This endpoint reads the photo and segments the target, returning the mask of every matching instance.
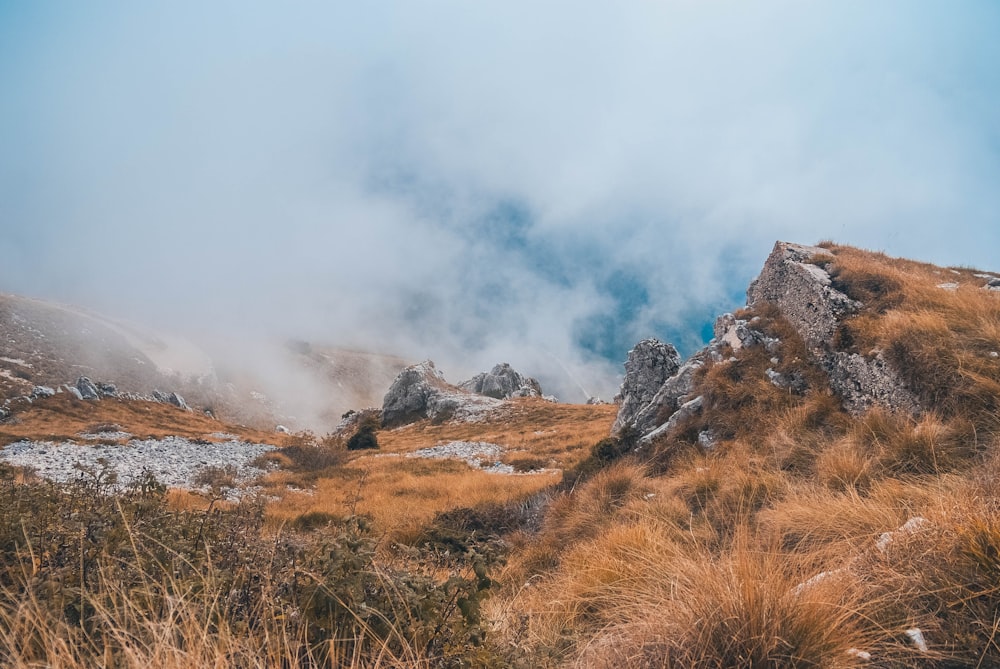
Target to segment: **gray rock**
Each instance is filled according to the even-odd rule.
[[[840,396],[846,409],[856,414],[878,404],[892,410],[899,410],[915,414],[920,412],[921,408],[915,394],[906,388],[899,375],[877,351],[867,356],[835,350],[834,335],[842,319],[858,311],[863,305],[832,287],[829,274],[815,262],[829,253],[823,248],[797,245],[778,241],[761,272],[748,289],[748,305],[752,307],[768,303],[774,304],[802,338],[813,357],[828,372],[832,389]]]
[[[823,356],[822,365],[828,375],[832,389],[838,394],[847,410],[856,415],[860,414],[877,405],[914,414],[918,414],[922,410],[917,396],[903,385],[897,375],[880,353],[870,357],[843,352],[834,352]]]
[[[625,377],[619,393],[615,399],[620,408],[612,429],[612,434],[619,434],[626,426],[635,425],[635,417],[647,408],[667,380],[677,373],[680,366],[680,357],[675,347],[655,339],[646,339],[639,342],[628,354],[628,358],[625,364]]]
[[[682,405],[693,389],[695,373],[703,366],[713,348],[706,347],[679,367],[675,373],[663,383],[651,400],[635,414],[631,422],[632,426],[641,433],[646,433],[657,427],[659,421],[664,414],[671,415]]]
[[[114,398],[118,397],[118,392],[116,387],[114,384],[106,382],[97,382],[96,384],[98,391],[102,397],[110,398]]]
[[[79,389],[75,386],[67,385],[62,386],[68,393],[72,395],[79,400],[83,400],[83,396]]]
[[[76,381],[76,389],[78,390],[80,398],[86,400],[100,400],[100,394],[96,385],[88,377],[82,376]]]
[[[30,396],[33,398],[46,398],[54,396],[56,394],[56,390],[50,387],[44,386],[35,386],[32,390]]]
[[[159,403],[169,404],[185,410],[191,410],[179,394],[175,392],[169,392],[169,393],[157,390],[153,390],[152,395],[153,400]]]
[[[392,428],[423,419],[438,421],[453,419],[467,420],[501,404],[500,400],[470,392],[447,383],[432,361],[428,360],[406,368],[397,376],[384,398],[381,416],[382,427]]]
[[[665,423],[649,432],[639,440],[641,444],[647,444],[658,438],[671,432],[683,421],[701,412],[704,402],[703,397],[699,395],[693,399],[686,402],[679,407],[670,417]]]
[[[700,446],[706,450],[711,450],[717,443],[717,439],[714,433],[710,430],[704,430],[699,432],[697,439]]]
[[[769,337],[762,332],[753,328],[750,321],[735,318],[734,314],[726,313],[719,317],[714,324],[714,333],[716,341],[721,344],[728,344],[734,353],[745,347],[752,347],[765,344],[769,351],[776,348],[779,343],[777,339]]]
[[[804,377],[799,373],[795,371],[784,374],[776,371],[772,368],[768,368],[765,372],[765,374],[773,385],[779,388],[788,390],[792,393],[802,395],[808,388],[808,384]]]
[[[816,257],[830,254],[825,249],[782,242],[777,242],[758,277],[752,282],[747,292],[748,305],[752,307],[766,302],[779,306],[782,314],[810,347],[824,347],[829,345],[842,318],[857,311],[862,305],[831,286],[831,278],[826,270],[812,262]]]
[[[507,363],[499,363],[491,371],[478,374],[471,379],[458,385],[464,390],[497,399],[507,399],[515,397],[542,397],[540,384],[534,378],[522,376]]]

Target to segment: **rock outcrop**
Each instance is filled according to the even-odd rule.
[[[628,358],[625,364],[625,375],[620,391],[614,400],[620,406],[618,415],[612,429],[612,434],[620,433],[627,425],[635,425],[636,416],[647,409],[666,381],[676,374],[680,366],[680,356],[673,345],[651,338],[640,341],[628,354]]]
[[[79,394],[79,397],[84,400],[100,400],[101,398],[97,385],[86,376],[81,376],[77,381],[75,386]]]
[[[509,399],[515,397],[542,397],[541,385],[534,378],[522,376],[507,363],[499,363],[489,372],[483,372],[460,384],[459,387],[468,391],[496,399]]]
[[[813,357],[828,374],[831,387],[841,399],[845,408],[852,413],[859,414],[877,404],[889,409],[916,414],[922,409],[916,395],[906,387],[896,372],[876,350],[866,355],[836,350],[834,336],[842,320],[864,306],[833,287],[823,259],[830,257],[824,248],[777,242],[761,272],[748,289],[747,295],[749,308],[768,302],[778,307],[785,318],[802,338]]]
[[[844,319],[858,312],[864,305],[836,288],[826,268],[833,258],[825,248],[777,242],[759,274],[747,290],[747,305],[751,308],[773,304],[801,338],[814,362],[827,373],[830,385],[848,411],[859,414],[878,404],[891,410],[917,414],[922,410],[918,399],[879,351],[863,353],[838,349],[836,334]],[[744,319],[725,313],[715,323],[712,341],[681,365],[674,346],[651,339],[643,340],[630,352],[625,367],[625,378],[619,398],[620,409],[611,434],[620,434],[627,426],[635,429],[646,442],[669,432],[682,421],[701,411],[704,399],[696,395],[695,374],[705,364],[736,360],[741,350],[761,346],[772,355],[771,362],[778,365],[782,342],[755,327],[758,317]],[[765,372],[771,384],[795,394],[805,394],[810,388],[803,374],[785,369],[784,373],[768,368]]]
[[[500,400],[472,393],[447,383],[432,361],[428,360],[406,368],[398,375],[384,398],[381,416],[382,427],[392,428],[423,419],[442,421],[452,418],[469,419],[501,404]]]

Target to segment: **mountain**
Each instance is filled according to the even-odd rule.
[[[179,614],[159,608],[160,592],[192,592],[181,615],[198,626],[199,661],[228,667],[262,655],[293,667],[303,659],[330,666],[719,667],[1000,667],[997,627],[1000,580],[1000,274],[963,267],[945,268],[842,245],[778,242],[747,292],[746,306],[717,318],[711,342],[684,360],[670,343],[644,339],[629,352],[616,405],[568,405],[546,400],[535,382],[503,364],[454,386],[433,365],[292,341],[268,361],[295,371],[277,375],[328,419],[343,396],[358,401],[336,432],[323,437],[245,428],[175,404],[123,395],[85,401],[68,392],[14,402],[0,426],[0,447],[19,464],[41,463],[37,475],[79,477],[58,489],[0,463],[0,548],[0,615],[0,654],[19,665],[58,664],[63,652],[133,666],[192,651],[179,638],[137,623],[135,616],[169,627]],[[173,374],[149,352],[149,340],[69,309],[6,297],[4,364],[12,394],[40,383],[71,383],[83,372],[121,387],[181,392],[233,384],[232,399],[286,415],[272,395],[254,401],[267,373],[225,368],[212,356],[215,380]],[[184,459],[215,463],[175,485],[171,494],[128,490],[106,503],[96,459],[77,473],[60,460],[99,450],[103,467],[145,452],[180,468]],[[101,629],[121,632],[96,636],[78,611],[100,611]],[[253,503],[222,493],[232,489],[262,492]],[[38,643],[18,645],[25,619]],[[128,605],[109,609],[107,592],[119,593]]]

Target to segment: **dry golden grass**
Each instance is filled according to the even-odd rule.
[[[559,472],[517,475],[496,474],[474,469],[461,461],[389,457],[363,456],[337,471],[335,476],[319,479],[313,488],[306,490],[275,490],[279,499],[269,504],[268,513],[273,522],[289,522],[307,514],[324,513],[336,518],[359,514],[370,516],[389,541],[412,543],[438,514],[458,508],[517,503],[559,480]]]
[[[508,448],[505,458],[511,458],[523,453],[550,460],[553,467],[569,468],[584,458],[593,444],[607,436],[617,413],[617,405],[574,405],[558,404],[535,398],[511,400],[497,415],[481,422],[459,422],[436,425],[426,420],[392,430],[378,432],[381,451],[403,453],[452,441],[481,441],[500,444]]]
[[[144,401],[109,399],[98,401],[77,400],[66,393],[42,400],[16,412],[14,419],[0,424],[0,446],[24,439],[59,441],[79,439],[78,434],[94,431],[95,427],[104,424],[114,424],[138,438],[159,438],[170,436],[219,440],[211,434],[218,432],[233,434],[245,440],[283,446],[288,440],[287,436],[223,423],[200,412],[183,410],[170,405]]]
[[[428,523],[439,514],[455,509],[518,503],[561,480],[561,469],[572,467],[589,454],[590,446],[608,434],[616,412],[615,405],[561,405],[535,399],[512,400],[501,413],[481,422],[433,424],[426,420],[392,430],[378,431],[379,452],[353,454],[345,465],[325,472],[316,482],[307,482],[293,473],[279,472],[269,477],[269,492],[279,498],[268,507],[272,522],[290,522],[306,514],[323,513],[337,518],[352,514],[368,514],[390,540],[409,542],[416,540]],[[475,469],[461,461],[400,457],[413,451],[453,441],[485,441],[506,447],[502,462],[529,457],[545,464],[545,471],[513,475],[490,473]]]
[[[831,247],[834,258],[830,268],[835,286],[865,303],[865,309],[842,325],[839,335],[842,344],[864,354],[874,349],[882,350],[907,383],[925,403],[948,416],[958,413],[971,414],[983,422],[983,427],[994,430],[1000,427],[996,414],[1000,403],[1000,360],[990,355],[1000,350],[1000,294],[982,289],[986,282],[974,269],[948,269],[845,247]],[[941,288],[941,284],[958,284],[955,289]]]

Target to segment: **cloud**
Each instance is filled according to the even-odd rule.
[[[71,6],[0,8],[0,80],[6,93],[0,108],[0,280],[6,289],[76,301],[190,331],[225,329],[245,336],[299,336],[435,359],[455,381],[504,359],[541,378],[561,396],[612,395],[625,351],[638,338],[658,334],[692,351],[715,313],[740,306],[742,293],[776,238],[813,242],[824,238],[947,264],[1000,267],[1000,121],[999,10],[988,1],[947,7],[911,2],[672,2],[651,3],[386,2],[297,4],[279,9],[240,3],[110,4],[82,9]]]

